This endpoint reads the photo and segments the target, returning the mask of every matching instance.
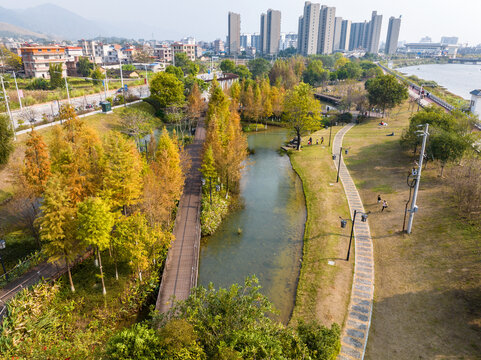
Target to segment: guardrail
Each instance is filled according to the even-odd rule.
[[[418,85],[404,77],[400,75],[396,72],[378,63],[377,64],[378,66],[385,71],[399,79],[401,81],[407,84],[417,91],[420,92],[422,88]],[[442,107],[451,112],[456,108],[452,105],[432,94],[429,94],[428,98],[438,105]]]
[[[199,203],[196,216],[196,228],[195,235],[196,241],[195,241],[193,250],[194,252],[194,264],[192,268],[191,279],[191,283],[190,285],[191,289],[197,286],[198,273],[199,265],[200,243],[201,235],[200,216],[201,204]],[[201,194],[199,201],[201,203],[202,195],[202,185],[199,185],[200,188],[199,191]]]

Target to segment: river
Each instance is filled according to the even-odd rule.
[[[409,75],[414,75],[425,80],[431,80],[446,88],[449,91],[456,95],[460,96],[465,99],[471,99],[470,91],[481,88],[481,65],[453,64],[428,64],[426,65],[419,65],[400,68],[396,68],[396,70]]]
[[[242,284],[246,277],[255,274],[263,287],[262,291],[280,312],[279,320],[285,323],[289,320],[294,304],[301,261],[306,210],[301,181],[292,168],[288,156],[279,152],[279,148],[289,135],[287,129],[271,128],[270,130],[248,134],[249,147],[255,151],[247,160],[247,165],[243,171],[240,187],[240,194],[243,207],[230,214],[223,222],[214,235],[203,239],[201,247],[198,284],[206,287],[211,281],[215,287],[228,287],[234,283]]]

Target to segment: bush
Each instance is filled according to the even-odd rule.
[[[201,229],[202,235],[209,235],[214,233],[220,225],[224,217],[227,215],[229,207],[229,200],[225,198],[215,191],[215,186],[213,183],[212,198],[212,206],[210,202],[209,188],[209,184],[207,182],[206,187],[207,191],[202,197],[202,204],[201,219]]]
[[[107,358],[113,360],[131,359],[132,358],[142,360],[154,360],[160,357],[161,353],[159,339],[155,331],[144,324],[136,324],[131,328],[125,329],[110,339],[106,349]]]
[[[338,324],[334,323],[330,330],[328,328],[313,322],[309,323],[304,323],[302,320],[297,327],[297,331],[301,340],[308,348],[311,359],[316,360],[334,360],[336,359],[341,347],[340,338],[341,330]]]
[[[50,86],[49,83],[46,79],[42,78],[35,78],[28,84],[26,88],[29,90],[48,90]]]
[[[337,117],[337,121],[338,121],[342,123],[348,123],[352,122],[353,116],[350,112],[346,112],[346,113],[339,114]]]

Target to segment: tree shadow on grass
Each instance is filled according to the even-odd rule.
[[[367,349],[367,358],[372,360],[377,359],[387,360],[392,359],[480,359],[481,349],[481,287],[475,287],[465,290],[461,289],[435,290],[401,294],[386,298],[375,302],[373,310],[372,324]]]

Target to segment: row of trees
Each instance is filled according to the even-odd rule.
[[[47,146],[41,135],[34,131],[30,133],[26,146],[24,166],[19,170],[17,196],[30,199],[31,207],[41,205],[33,226],[39,230],[42,247],[52,261],[59,260],[66,262],[71,289],[75,291],[70,270],[73,262],[90,247],[97,255],[104,295],[105,291],[101,261],[101,252],[107,249],[116,262],[126,260],[142,280],[142,272],[156,261],[160,262],[171,239],[172,214],[183,188],[185,162],[178,143],[164,130],[157,145],[152,135],[146,157],[140,155],[134,142],[117,132],[111,132],[101,141],[96,131],[77,118],[73,109],[67,106],[61,109],[61,115],[65,120],[64,125],[55,127],[51,144]]]

